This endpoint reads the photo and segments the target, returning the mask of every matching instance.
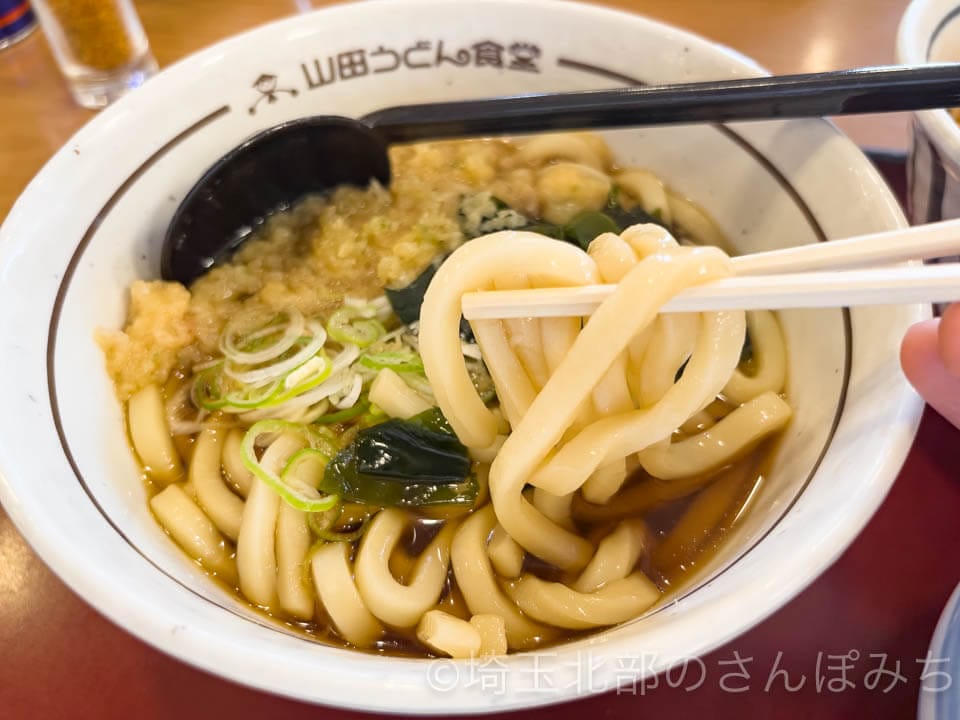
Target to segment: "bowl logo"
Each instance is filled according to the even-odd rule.
[[[442,39],[432,40],[419,40],[408,45],[389,46],[381,43],[374,48],[356,48],[304,60],[300,64],[303,81],[303,88],[280,87],[278,75],[271,73],[262,73],[252,82],[252,87],[259,94],[248,110],[254,116],[263,100],[269,105],[277,102],[281,93],[296,97],[303,90],[313,90],[339,81],[343,82],[366,76],[394,72],[400,70],[418,70],[451,65],[458,68],[470,67],[536,73],[541,73],[540,61],[543,55],[540,45],[527,41],[503,41],[484,39],[465,45],[456,45]]]
[[[265,98],[268,104],[274,103],[278,100],[277,93],[285,93],[293,97],[298,96],[298,90],[291,88],[281,88],[277,86],[278,76],[271,74],[261,74],[254,82],[252,87],[257,90],[260,94],[256,101],[248,108],[248,112],[252,115],[256,113],[256,108]]]

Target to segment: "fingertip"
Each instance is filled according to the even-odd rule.
[[[906,376],[913,386],[922,393],[921,387],[924,377],[928,374],[931,364],[935,365],[939,364],[937,345],[938,341],[938,330],[940,319],[935,318],[914,324],[907,331],[902,342],[900,352],[900,362]]]
[[[938,341],[938,349],[941,360],[945,368],[952,376],[960,378],[960,302],[949,306],[943,315],[939,328]]]

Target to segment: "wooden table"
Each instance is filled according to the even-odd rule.
[[[681,26],[732,47],[756,59],[774,73],[809,72],[892,62],[896,25],[909,0],[619,0],[607,4],[639,12]],[[36,32],[22,43],[0,54],[0,218],[4,217],[30,178],[66,139],[94,115],[76,106],[72,102],[41,34]],[[251,27],[311,7],[310,0],[142,0],[136,3],[157,59],[162,67],[207,45]],[[906,146],[906,119],[902,114],[883,117],[842,119],[840,123],[860,144],[902,148]],[[314,7],[331,3],[313,2]]]
[[[958,576],[953,558],[960,543],[960,487],[955,452],[960,434],[932,412],[927,413],[913,451],[888,500],[856,543],[817,583],[760,626],[704,659],[708,677],[693,691],[694,676],[671,688],[663,677],[641,697],[615,693],[529,714],[538,718],[638,715],[669,717],[912,718],[920,686],[917,659],[923,657],[938,614]],[[35,556],[0,509],[0,718],[183,718],[223,716],[235,719],[264,716],[348,718],[358,714],[310,707],[242,688],[192,669],[153,650],[103,619],[57,580]],[[677,24],[740,50],[776,72],[804,72],[892,62],[895,28],[908,0],[624,0],[608,3]],[[37,33],[0,56],[0,218],[5,216],[20,191],[51,154],[93,114],[73,106],[41,34]],[[142,0],[136,3],[161,66],[252,25],[310,8],[307,0]],[[842,120],[841,124],[860,144],[904,150],[908,138],[904,115]],[[856,687],[841,687],[836,680],[841,654],[854,664],[847,677]],[[735,654],[747,659],[748,680],[721,677],[731,672]],[[883,663],[891,672],[899,662],[904,681],[871,672]],[[772,677],[774,668],[789,671]]]

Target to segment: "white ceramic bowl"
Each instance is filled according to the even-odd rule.
[[[170,68],[91,121],[50,161],[19,200],[0,232],[0,395],[6,404],[0,419],[0,501],[39,554],[77,592],[107,616],[153,645],[189,663],[246,684],[304,700],[372,710],[433,713],[480,712],[548,703],[606,689],[716,647],[773,612],[821,573],[855,537],[885,496],[911,443],[922,406],[899,372],[896,351],[904,329],[927,314],[918,306],[783,313],[792,367],[788,389],[797,414],[754,507],[690,592],[639,620],[541,654],[498,658],[486,681],[470,663],[387,658],[313,644],[270,624],[204,578],[152,521],[124,433],[122,417],[93,338],[95,327],[121,325],[130,281],[157,275],[160,241],[175,206],[200,173],[220,155],[260,128],[310,113],[359,114],[392,104],[534,91],[608,87],[635,81],[670,82],[760,74],[762,69],[736,53],[662,24],[604,9],[560,2],[411,0],[342,6],[281,21],[219,44]],[[885,184],[854,145],[824,121],[774,122],[729,127],[703,126],[608,133],[620,163],[649,167],[707,208],[741,252],[804,243],[900,226],[905,221]],[[279,93],[265,96],[254,86],[261,75],[275,76]]]
[[[960,127],[946,109],[937,109],[913,113],[911,146],[908,167],[908,212],[913,223],[926,223],[948,218],[960,217]],[[960,7],[952,0],[913,0],[903,17],[897,35],[897,61],[906,64],[920,64],[930,62],[960,62]]]

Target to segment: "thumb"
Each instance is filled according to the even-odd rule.
[[[940,319],[932,319],[917,324],[909,329],[902,343],[900,358],[904,372],[909,381],[929,404],[955,426],[960,427],[960,379],[949,372],[945,366],[940,352],[942,344],[939,337]]]

